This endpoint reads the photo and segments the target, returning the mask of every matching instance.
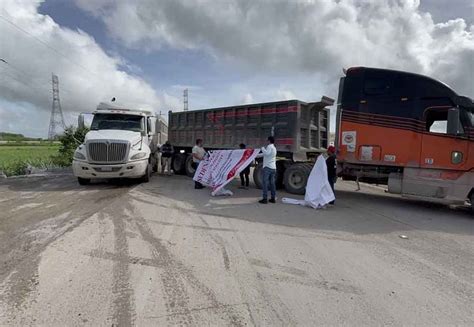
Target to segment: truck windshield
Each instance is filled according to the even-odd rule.
[[[125,130],[140,132],[144,132],[144,121],[143,117],[136,115],[112,114],[95,114],[91,126],[91,130],[102,130],[106,129]]]

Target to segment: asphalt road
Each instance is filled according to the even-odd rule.
[[[405,200],[385,194],[379,189],[365,186],[357,193],[354,184],[338,183],[336,206],[323,211],[283,204],[258,205],[258,190],[236,190],[233,197],[212,198],[207,190],[194,190],[190,179],[180,176],[154,177],[149,184],[99,183],[85,187],[78,185],[72,176],[0,180],[0,325],[97,326],[235,325],[280,326],[352,325],[356,326],[403,325],[474,325],[474,218],[467,210],[452,210],[443,206]]]

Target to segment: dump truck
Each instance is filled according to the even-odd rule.
[[[369,183],[388,184],[388,192],[414,198],[450,204],[464,204],[469,202],[474,206],[474,105],[472,99],[459,95],[446,84],[426,76],[400,71],[362,67],[354,67],[347,70],[340,80],[337,107],[336,141],[338,164],[338,173],[343,179],[364,181]]]
[[[308,103],[297,100],[293,100],[252,104],[178,112],[169,112],[169,139],[176,151],[172,161],[173,172],[193,176],[195,172],[192,165],[191,151],[197,139],[203,139],[205,150],[230,149],[237,149],[240,143],[244,143],[250,148],[259,148],[265,145],[268,136],[274,136],[277,150],[277,186],[283,187],[289,192],[295,194],[304,194],[307,180],[315,157],[327,149],[329,142],[330,130],[329,126],[330,114],[329,106],[333,105],[334,100],[324,95],[320,101]],[[253,177],[257,187],[261,188],[262,180],[261,172],[263,163],[259,162],[254,170]]]
[[[93,117],[89,132],[85,136],[84,143],[78,146],[74,153],[72,166],[74,174],[77,178],[80,185],[87,185],[92,179],[101,178],[107,179],[114,178],[139,178],[144,182],[148,182],[153,171],[157,171],[159,147],[167,140],[167,124],[163,118],[155,116],[151,111],[140,109],[129,108],[113,104],[101,103],[94,112],[90,113]],[[78,124],[80,128],[84,127],[84,117],[86,113],[79,114]]]

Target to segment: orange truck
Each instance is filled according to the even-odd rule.
[[[469,203],[474,207],[474,104],[472,99],[459,95],[444,83],[428,77],[411,73],[391,70],[360,67],[354,67],[345,71],[345,76],[340,79],[336,125],[336,144],[338,156],[338,175],[344,179],[389,185],[388,192],[404,196],[449,204],[463,205]]]

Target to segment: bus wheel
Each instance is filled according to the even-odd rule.
[[[258,163],[255,167],[253,173],[253,180],[257,188],[260,189],[262,188],[262,183],[263,175],[262,177],[263,171],[263,167],[262,163]]]
[[[172,166],[175,174],[184,174],[185,172],[186,156],[187,158],[186,154],[179,153],[181,154],[176,154],[173,158]]]
[[[298,164],[294,164],[287,168],[284,175],[283,181],[286,191],[292,194],[305,195],[306,186],[309,175],[311,171],[311,165],[299,163]]]
[[[185,172],[188,177],[194,177],[195,172],[196,170],[193,166],[193,159],[192,155],[188,155],[190,156],[187,156],[185,164]]]

